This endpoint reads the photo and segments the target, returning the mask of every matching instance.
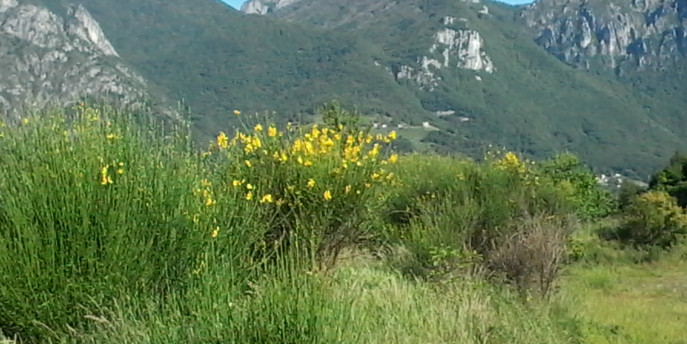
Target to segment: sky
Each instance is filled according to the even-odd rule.
[[[237,9],[239,9],[241,5],[244,1],[245,0],[221,0],[224,2],[228,4]]]
[[[245,1],[243,0],[221,0],[228,4],[237,9],[240,9],[241,4]],[[532,2],[529,0],[498,0],[506,3],[513,4],[519,4]]]

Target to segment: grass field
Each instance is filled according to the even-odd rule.
[[[595,344],[600,343],[634,344],[667,343],[676,344],[687,343],[687,333],[684,328],[687,321],[687,264],[685,260],[667,259],[652,263],[587,266],[575,266],[568,269],[563,280],[562,294],[570,299],[566,301],[584,324],[584,342]]]
[[[114,111],[110,108],[80,105],[70,110],[38,113],[0,128],[0,341],[26,343],[462,343],[684,343],[685,297],[685,258],[679,249],[649,263],[635,263],[643,254],[600,240],[595,222],[606,206],[605,194],[597,189],[594,176],[569,155],[542,162],[526,161],[510,152],[492,152],[481,162],[435,155],[398,155],[390,149],[396,132],[368,134],[337,120],[308,128],[278,128],[268,123],[247,122],[242,132],[222,133],[205,149],[195,149],[186,130],[148,121],[144,113]],[[558,264],[566,254],[570,237],[582,244],[575,251],[583,258],[564,267],[562,279],[556,282]]]

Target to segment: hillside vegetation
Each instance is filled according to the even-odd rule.
[[[302,1],[303,5],[285,7],[286,13],[275,12],[276,18],[242,14],[215,0],[139,0],[75,0],[91,12],[123,59],[150,82],[151,87],[169,99],[181,101],[192,110],[195,135],[202,142],[216,135],[216,128],[236,123],[230,113],[238,107],[247,113],[278,111],[281,124],[289,120],[311,121],[319,105],[335,99],[368,115],[370,120],[395,126],[405,122],[412,130],[399,130],[399,135],[410,139],[410,147],[418,151],[459,152],[477,158],[483,155],[486,144],[501,145],[538,160],[562,151],[571,151],[600,172],[618,172],[643,180],[673,153],[665,148],[684,145],[684,97],[680,97],[681,69],[638,76],[642,87],[616,77],[612,71],[594,70],[592,74],[570,67],[536,44],[531,33],[516,19],[519,9],[491,2],[477,4],[458,1],[403,0],[384,7],[377,2],[353,2],[343,9],[337,1]],[[466,68],[429,68],[438,84],[432,91],[417,81],[424,57],[443,61],[442,51],[430,52],[439,31],[477,32],[483,40],[482,48],[493,62],[494,73]],[[65,8],[66,0],[35,0],[51,8]],[[439,130],[416,131],[424,121]],[[413,78],[399,76],[404,68],[413,68]],[[664,80],[668,74],[674,88],[651,80]],[[464,52],[452,52],[451,61],[457,61]],[[438,117],[437,112],[454,111],[452,115]],[[452,24],[444,24],[445,18],[453,18]],[[480,13],[487,5],[489,14]]]
[[[646,262],[680,264],[687,216],[671,196],[660,190],[623,189],[623,209],[618,211],[613,195],[597,187],[594,175],[573,155],[563,154],[535,163],[510,152],[491,151],[479,161],[431,155],[399,155],[392,150],[397,133],[374,134],[360,125],[361,117],[334,106],[321,109],[319,126],[276,126],[268,117],[259,120],[234,112],[244,129],[221,132],[203,153],[194,148],[187,127],[163,130],[144,113],[83,105],[71,109],[27,115],[22,122],[0,126],[0,331],[10,343],[410,343],[648,343],[654,327],[630,317],[605,318],[593,302],[599,293],[584,293],[576,283],[600,283],[604,290],[616,290],[607,264],[620,264],[630,271],[640,271]],[[665,343],[684,341],[681,323],[667,315],[662,326]],[[673,309],[678,319],[685,316],[685,307]],[[593,303],[583,310],[579,297]],[[613,214],[617,222],[598,221]]]

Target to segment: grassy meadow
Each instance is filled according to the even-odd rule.
[[[686,343],[681,324],[687,319],[682,234],[684,215],[668,198],[652,193],[627,207],[632,212],[620,217],[616,200],[597,186],[595,176],[570,154],[562,154],[545,161],[528,161],[511,152],[490,150],[480,162],[458,157],[395,153],[392,148],[397,133],[374,134],[358,125],[356,115],[340,109],[323,114],[322,123],[308,127],[278,126],[239,114],[244,129],[220,132],[206,149],[195,148],[187,127],[155,123],[142,111],[80,105],[70,109],[38,112],[0,128],[0,343],[543,343],[656,343]],[[637,226],[640,210],[656,203],[660,219],[645,227]],[[666,245],[641,249],[626,242],[658,238]],[[644,228],[669,229],[671,235],[645,234]],[[628,241],[608,240],[609,227]],[[649,318],[661,320],[652,326]]]

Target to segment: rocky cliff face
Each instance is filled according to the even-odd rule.
[[[297,2],[300,0],[251,0],[244,3],[241,7],[241,11],[248,14],[267,14],[275,10],[280,9],[287,6]]]
[[[4,115],[16,115],[21,106],[42,106],[49,103],[65,105],[83,96],[98,96],[107,95],[126,102],[134,100],[146,95],[145,81],[119,61],[117,52],[108,40],[98,24],[83,6],[73,6],[67,9],[67,15],[63,17],[41,6],[29,4],[21,4],[16,0],[0,0],[0,112]]]
[[[538,43],[565,62],[587,68],[595,58],[608,67],[616,68],[624,62],[638,69],[663,69],[687,56],[687,0],[631,0],[625,1],[551,0],[540,0],[527,7],[520,15],[526,25],[535,30]]]
[[[431,91],[438,86],[441,79],[436,73],[443,68],[448,70],[457,68],[492,73],[497,70],[484,48],[485,43],[479,32],[471,29],[463,29],[457,30],[449,27],[445,27],[436,32],[432,39],[432,44],[428,51],[428,56],[420,56],[417,60],[417,64],[413,66],[403,65],[395,73],[396,79],[409,79],[414,81],[426,90]],[[458,19],[447,15],[442,21],[446,25],[453,25]]]

